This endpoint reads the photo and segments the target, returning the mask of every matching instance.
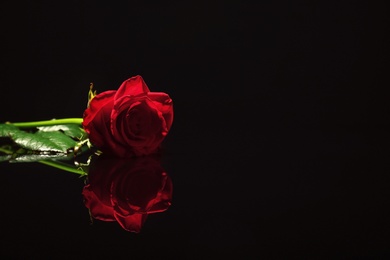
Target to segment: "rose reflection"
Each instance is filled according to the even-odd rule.
[[[91,163],[86,184],[83,189],[83,194],[85,206],[89,209],[91,216],[95,219],[106,221],[116,221],[127,231],[139,233],[146,219],[148,214],[166,211],[171,204],[172,196],[172,181],[161,166],[158,159],[150,156],[129,159],[107,158],[100,156]]]

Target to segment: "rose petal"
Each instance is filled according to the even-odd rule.
[[[89,135],[90,140],[93,144],[99,148],[107,147],[106,139],[111,140],[110,125],[110,115],[113,105],[113,98],[116,92],[117,91],[107,91],[101,93],[93,98],[90,103],[90,106],[84,111],[83,122],[82,124],[84,128]]]
[[[127,147],[116,140],[115,136],[112,135],[111,128],[111,121],[110,117],[114,102],[114,96],[117,91],[105,91],[96,96],[91,100],[89,108],[86,109],[84,113],[83,126],[86,131],[89,135],[90,142],[99,149],[106,153],[118,156],[131,156],[134,154],[132,151],[128,151],[130,147]]]
[[[172,198],[172,181],[169,177],[165,172],[162,173],[161,184],[161,189],[157,194],[155,198],[148,203],[148,213],[153,213],[162,212],[167,210],[171,204]]]
[[[84,111],[83,122],[83,126],[87,128],[89,124],[93,121],[98,114],[102,114],[106,116],[110,117],[110,112],[107,116],[107,111],[111,110],[113,106],[113,101],[116,91],[112,90],[110,91],[106,91],[101,93],[97,95],[92,99],[88,108]],[[101,110],[103,109],[104,111]]]
[[[157,108],[162,114],[166,122],[166,124],[168,131],[169,131],[173,122],[173,114],[174,116],[173,109],[173,104],[172,100],[168,94],[160,92],[150,92],[149,91],[148,96],[154,103]]]
[[[123,82],[117,91],[117,92],[115,96],[115,101],[124,96],[131,96],[146,95],[149,91],[149,89],[141,76],[137,75],[137,76],[132,77]]]
[[[121,98],[121,102],[115,103],[111,116],[111,131],[113,136],[115,136],[117,141],[123,144],[126,143],[133,150],[136,155],[147,155],[155,152],[164,138],[168,131],[165,120],[161,112],[159,111],[154,102],[147,97],[133,97],[127,96]]]
[[[115,218],[122,228],[128,231],[138,233],[140,232],[143,225],[146,220],[147,216],[147,214],[141,214],[135,213],[137,214],[134,214],[126,216],[122,216],[118,214],[115,214]]]
[[[107,205],[100,200],[92,190],[90,185],[86,185],[83,189],[82,194],[84,198],[84,203],[85,205],[89,210],[93,218],[105,221],[114,221],[116,220],[114,216],[114,211],[111,205]]]

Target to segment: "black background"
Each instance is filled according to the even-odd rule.
[[[95,222],[92,226],[81,196],[83,181],[77,176],[36,163],[0,165],[2,207],[0,216],[1,256],[8,258],[57,258],[64,256],[80,259],[94,258],[171,259],[206,259],[230,256],[248,259],[381,259],[389,254],[389,187],[388,146],[384,141],[389,131],[387,97],[382,90],[388,87],[388,10],[384,4],[364,1],[259,1],[258,5],[247,1],[207,1],[179,2],[125,1],[103,2],[71,0],[59,3],[55,1],[5,2],[1,3],[1,74],[0,121],[29,121],[83,116],[91,81],[98,92],[118,88],[123,81],[134,75],[142,75],[150,90],[169,93],[174,102],[175,116],[172,128],[164,143],[163,166],[172,178],[174,190],[173,204],[166,212],[150,215],[140,234],[127,233],[115,223]]]

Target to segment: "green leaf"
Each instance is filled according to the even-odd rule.
[[[13,133],[21,131],[17,128],[17,127],[10,124],[0,124],[0,137],[10,137]]]
[[[8,147],[2,146],[5,150],[1,153],[12,154],[13,160],[28,161],[33,161],[39,158],[43,159],[50,158],[56,154],[64,154],[68,155],[74,151],[80,153],[84,150],[82,147],[88,139],[88,136],[85,131],[76,124],[67,124],[47,126],[28,128],[30,129],[21,129],[14,125],[8,124],[0,124],[0,138],[5,138],[14,143],[8,144]]]
[[[66,153],[70,149],[74,147],[78,143],[70,137],[59,131],[55,132],[44,132],[28,133],[23,131],[19,131],[14,133],[10,136],[12,140],[21,147],[30,150],[39,151],[61,152]]]
[[[47,126],[37,127],[38,131],[45,132],[51,132],[58,131],[62,132],[66,135],[78,140],[82,140],[88,137],[87,136],[87,135],[83,128],[80,128],[80,126],[75,124],[62,124],[64,125],[59,125]]]
[[[13,157],[10,155],[1,155],[0,158],[0,162],[3,162],[8,161]]]
[[[73,157],[70,153],[70,155],[62,153],[51,154],[47,154],[43,153],[35,153],[37,154],[31,153],[32,154],[26,153],[28,154],[15,155],[11,157],[7,158],[10,163],[27,162],[36,162],[44,160],[69,160],[73,158]]]

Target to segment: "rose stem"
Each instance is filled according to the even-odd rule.
[[[66,118],[62,119],[55,119],[42,121],[24,122],[18,122],[14,123],[8,122],[6,123],[9,124],[22,128],[26,128],[44,126],[54,125],[65,124],[79,124],[81,125],[83,121],[83,118]]]
[[[11,155],[13,154],[13,152],[8,150],[1,147],[0,148],[0,152],[2,152],[6,154]]]
[[[52,161],[47,160],[43,160],[41,161],[37,161],[40,163],[57,168],[63,170],[74,173],[81,175],[86,175],[86,172],[85,172],[81,170],[76,169],[70,166],[64,165],[66,164],[62,164]]]

